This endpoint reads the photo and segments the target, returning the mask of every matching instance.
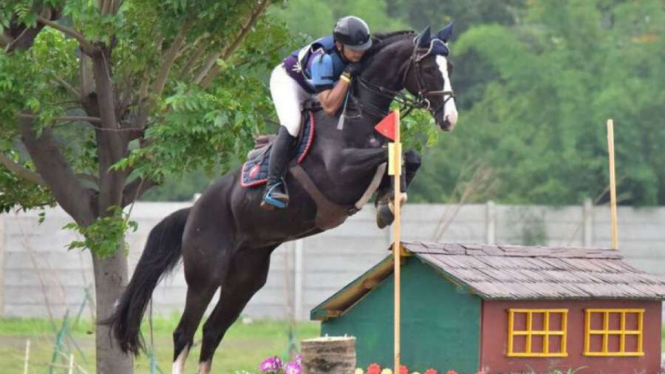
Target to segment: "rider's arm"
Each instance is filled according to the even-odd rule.
[[[330,56],[323,54],[315,57],[312,63],[311,68],[312,83],[318,94],[317,96],[325,112],[329,115],[333,116],[342,105],[349,86],[348,78],[344,77],[340,79],[335,84],[334,79],[333,64]]]
[[[343,104],[348,88],[350,83],[345,80],[341,79],[332,87],[334,88],[323,91],[318,94],[318,98],[324,110],[328,115],[333,116]]]

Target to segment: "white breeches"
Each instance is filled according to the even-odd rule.
[[[309,100],[316,100],[316,95],[308,93],[292,78],[288,74],[281,63],[273,70],[270,80],[270,91],[280,124],[285,127],[291,136],[297,136],[300,130],[302,104]]]

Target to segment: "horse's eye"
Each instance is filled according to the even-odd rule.
[[[452,76],[454,71],[454,65],[452,63],[448,63],[448,70],[449,76]]]

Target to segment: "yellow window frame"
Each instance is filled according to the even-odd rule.
[[[585,309],[585,345],[584,356],[621,357],[637,357],[644,356],[643,346],[644,332],[643,334],[644,320],[644,309]],[[637,314],[638,330],[626,330],[626,313]],[[637,351],[633,352],[627,352],[625,345],[627,335],[637,335]],[[620,352],[609,352],[609,337],[617,334],[620,338]],[[602,330],[591,330],[591,321],[593,314],[602,314],[603,327]],[[591,351],[591,335],[598,335],[602,336],[602,351]],[[610,314],[616,314],[620,314],[620,330],[609,330],[609,324]]]
[[[509,325],[508,348],[507,357],[567,357],[567,329],[568,309],[509,309]],[[515,336],[526,336],[526,341],[525,352],[514,352],[514,340]],[[519,330],[515,331],[514,327],[515,325],[514,320],[516,314],[526,314],[526,330]],[[561,314],[561,330],[550,330],[550,314]],[[543,336],[543,352],[532,352],[532,336]],[[549,336],[561,336],[561,344],[559,352],[550,352]],[[543,330],[533,330],[533,314],[543,314]]]

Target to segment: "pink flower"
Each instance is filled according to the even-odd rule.
[[[426,369],[425,374],[438,374],[436,370],[431,368],[427,370]]]
[[[458,374],[457,372],[453,370],[450,370],[446,373],[449,374]]]
[[[302,368],[301,370],[301,366],[297,361],[293,361],[286,364],[284,372],[284,374],[301,374]]]
[[[264,373],[278,373],[282,368],[283,363],[281,359],[279,357],[275,356],[274,357],[270,357],[263,360],[260,366],[260,370]]]
[[[409,374],[409,372],[408,368],[404,365],[400,365],[400,367],[399,374]]]

